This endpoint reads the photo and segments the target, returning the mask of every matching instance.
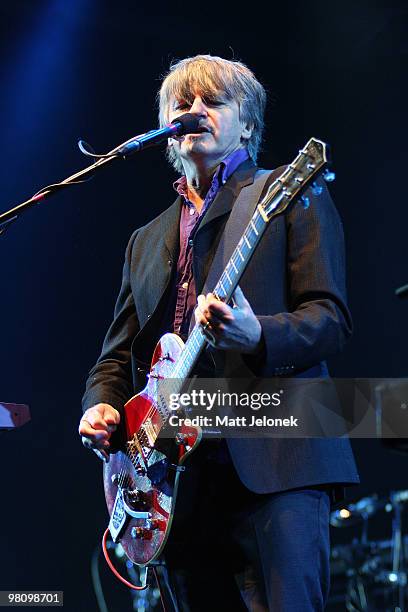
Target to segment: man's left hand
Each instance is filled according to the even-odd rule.
[[[227,350],[234,350],[242,353],[255,354],[259,349],[261,344],[262,328],[251,307],[238,285],[233,295],[234,306],[232,307],[219,300],[212,293],[198,296],[198,305],[195,311],[196,323],[201,324],[209,343],[216,348]]]

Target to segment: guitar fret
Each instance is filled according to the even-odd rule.
[[[238,245],[236,249],[242,261],[246,261],[245,260],[243,256],[239,246]]]
[[[245,233],[244,235],[244,239],[247,244],[249,249],[253,248],[252,247]]]
[[[174,370],[172,375],[176,378],[184,378],[187,376],[200,352],[203,345],[203,338],[200,333],[201,329],[200,326],[195,326],[192,331],[189,338],[184,346],[183,350],[176,368]]]
[[[238,273],[238,270],[234,262],[233,258],[232,256],[230,260],[232,267],[233,267],[235,272]]]
[[[225,270],[225,273],[230,284],[231,285],[233,284],[227,270]]]
[[[252,218],[250,222],[252,227],[254,231],[257,236],[259,235],[259,232],[257,230],[253,220],[252,221]]]
[[[185,364],[188,368],[188,366],[191,361],[191,355],[190,346],[188,346],[187,349]]]
[[[192,343],[190,341],[188,348],[188,354],[189,362],[191,363],[194,361],[195,357],[196,356],[194,347]]]
[[[248,225],[247,237],[250,243],[251,247],[256,243],[257,239],[257,235]]]
[[[221,276],[216,286],[216,291],[213,292],[213,293],[217,300],[222,300],[224,296],[225,293],[224,290],[222,283],[222,276]]]
[[[264,219],[264,218],[258,209],[257,209],[254,215],[254,222],[257,227],[260,231],[264,230],[268,222],[268,221]]]

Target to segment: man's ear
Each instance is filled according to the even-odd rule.
[[[240,124],[242,125],[241,136],[241,140],[249,140],[252,134],[254,128],[253,124]]]

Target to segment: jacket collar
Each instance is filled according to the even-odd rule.
[[[236,170],[227,181],[225,185],[221,187],[214,200],[204,216],[197,231],[198,233],[207,225],[215,219],[230,212],[234,203],[242,188],[253,183],[257,167],[251,159],[246,159]]]
[[[257,167],[251,159],[247,159],[240,165],[227,181],[225,185],[221,187],[214,200],[202,219],[197,232],[199,232],[207,225],[217,218],[230,212],[234,203],[242,188],[253,183]],[[160,222],[160,231],[164,238],[164,242],[171,258],[176,258],[179,248],[179,227],[182,203],[182,196],[178,196],[173,205],[166,210],[159,218]]]

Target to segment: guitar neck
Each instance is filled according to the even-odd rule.
[[[262,236],[266,229],[268,221],[260,204],[256,209],[241,238],[218,281],[213,291],[216,298],[226,303],[229,302]],[[183,380],[189,377],[196,362],[207,343],[201,324],[196,324],[192,330],[172,373],[172,378],[177,378]],[[283,192],[275,195],[276,206],[284,196]]]
[[[292,202],[301,197],[305,208],[309,207],[309,198],[301,195],[307,187],[322,171],[327,164],[327,145],[321,141],[311,138],[296,158],[276,180],[270,185],[266,194],[263,199],[258,205],[213,291],[216,298],[226,303],[229,302],[256,248],[272,218],[283,213]],[[199,356],[206,345],[207,341],[201,325],[196,324],[193,329],[172,372],[171,378],[182,381],[190,375]],[[326,170],[322,177],[327,181],[333,181],[335,174]],[[322,187],[312,183],[312,189],[315,195],[319,195],[322,191]]]

